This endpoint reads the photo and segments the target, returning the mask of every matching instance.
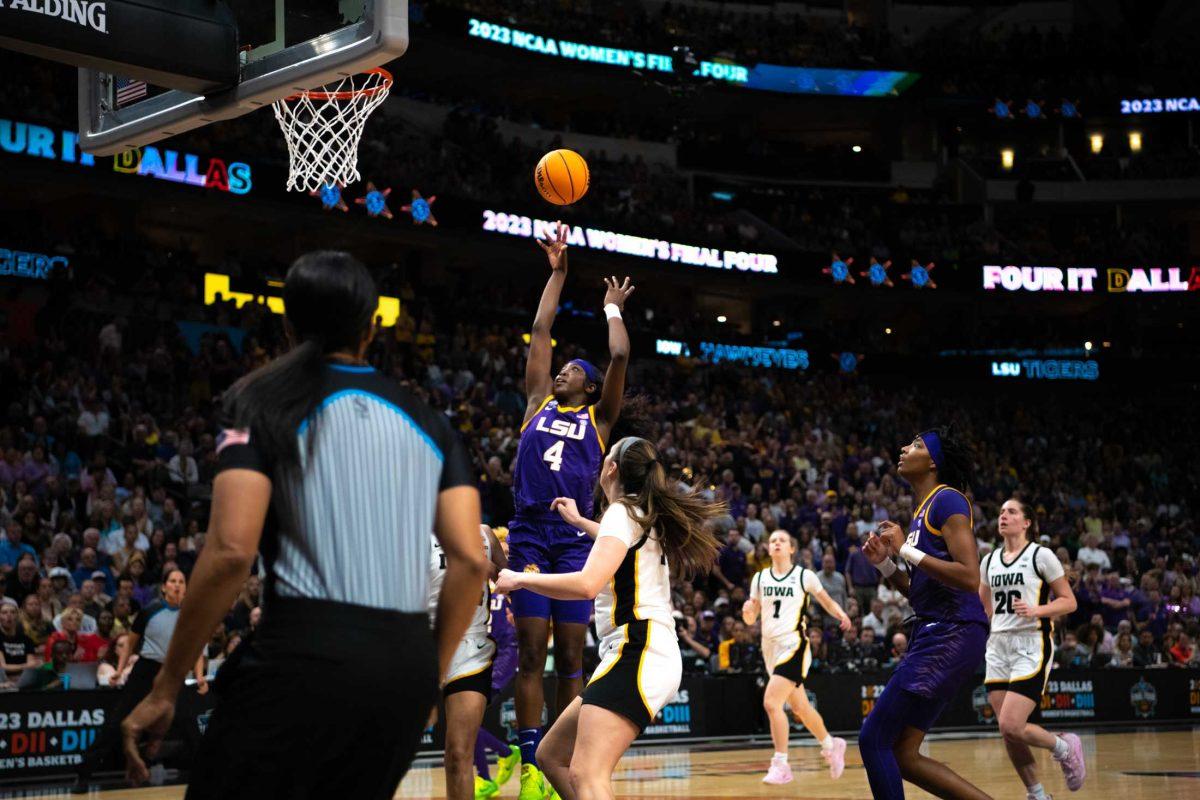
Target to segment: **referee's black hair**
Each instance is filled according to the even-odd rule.
[[[974,480],[976,453],[971,443],[964,437],[959,435],[950,424],[932,429],[940,439],[943,465],[937,469],[939,482],[965,492],[969,490]]]
[[[299,256],[289,269],[283,287],[286,321],[295,344],[289,352],[241,379],[226,394],[223,408],[233,427],[246,429],[282,467],[299,465],[298,428],[311,415],[322,397],[327,355],[340,351],[355,352],[370,328],[378,303],[378,292],[373,278],[360,262],[343,251],[316,251]],[[310,454],[315,442],[315,424],[309,424],[308,443]]]

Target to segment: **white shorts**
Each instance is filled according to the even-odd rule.
[[[647,620],[639,620],[620,627],[602,640],[599,646],[600,662],[582,694],[582,703],[600,706],[626,717],[642,731],[677,693],[682,678],[682,660],[675,631],[662,624]]]
[[[1051,632],[1043,631],[1003,633],[992,633],[987,642],[985,657],[986,670],[985,683],[989,691],[1001,689],[1018,693],[1038,702],[1044,693],[1054,653],[1054,647]]]
[[[778,675],[800,685],[806,680],[812,659],[808,644],[807,638],[802,631],[794,631],[784,635],[762,640],[762,647],[767,676]]]
[[[448,694],[458,691],[477,691],[490,698],[491,688],[491,671],[497,648],[493,640],[485,634],[466,636],[453,655],[443,693]]]
[[[781,660],[799,647],[801,635],[799,631],[792,632],[771,638],[762,638],[761,647],[767,674],[770,675]]]

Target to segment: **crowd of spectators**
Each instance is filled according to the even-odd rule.
[[[758,670],[755,627],[742,624],[739,611],[752,573],[766,564],[764,539],[774,529],[786,529],[798,542],[797,558],[850,614],[854,627],[843,636],[818,613],[810,626],[816,670],[865,670],[893,665],[905,650],[905,599],[881,585],[858,548],[864,534],[885,518],[904,522],[914,501],[892,470],[897,449],[932,421],[952,422],[979,447],[972,493],[980,549],[995,546],[997,508],[1008,496],[1019,495],[1038,511],[1041,541],[1061,558],[1080,601],[1078,610],[1063,621],[1058,667],[1148,664],[1195,666],[1200,620],[1195,499],[1200,489],[1171,399],[1136,387],[1077,397],[1049,393],[1034,407],[1000,393],[981,395],[971,387],[895,385],[831,374],[811,375],[642,359],[632,364],[632,391],[640,396],[640,423],[678,479],[698,483],[731,509],[719,523],[725,546],[713,575],[674,588],[678,625],[692,670]],[[131,239],[107,254],[120,281],[104,275],[59,288],[37,315],[37,337],[0,346],[0,583],[5,666],[16,666],[23,654],[51,660],[60,639],[65,660],[117,662],[122,639],[142,607],[157,598],[158,579],[173,565],[189,573],[203,547],[218,424],[215,399],[240,376],[283,350],[281,320],[256,304],[203,306],[196,300],[196,264],[183,249],[166,253]],[[380,287],[405,303],[400,323],[377,337],[368,356],[381,372],[405,383],[449,418],[467,441],[475,462],[488,523],[504,526],[512,515],[511,472],[523,409],[524,330],[537,291],[517,286],[475,286],[476,296],[452,287],[428,287],[398,267],[378,272]],[[261,588],[254,578],[214,637],[208,653],[217,663],[258,620]],[[177,323],[183,319],[224,326],[189,343]],[[582,352],[564,340],[555,353],[565,359]]]

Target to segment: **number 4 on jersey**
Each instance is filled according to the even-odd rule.
[[[564,442],[563,440],[559,440],[543,453],[543,460],[547,462],[551,471],[560,471],[562,466]]]

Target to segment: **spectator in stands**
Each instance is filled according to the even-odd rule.
[[[1081,645],[1078,636],[1075,632],[1068,631],[1064,635],[1062,644],[1055,655],[1055,661],[1060,669],[1081,669],[1086,668],[1090,665],[1092,653],[1088,647]]]
[[[874,628],[864,626],[861,630],[857,658],[862,670],[866,671],[879,669],[884,661],[883,648],[878,639]]]
[[[86,615],[94,619],[98,620],[100,611],[107,604],[102,601],[97,589],[97,582],[91,578],[87,578],[80,583],[79,600],[79,607],[83,610]]]
[[[1162,653],[1156,645],[1154,632],[1147,628],[1143,628],[1138,635],[1138,642],[1133,649],[1134,665],[1140,667],[1150,667],[1162,665]]]
[[[68,658],[72,662],[81,662],[88,663],[98,661],[107,649],[109,643],[98,635],[80,632],[84,614],[78,608],[68,608],[62,615],[63,630],[53,632],[48,638],[44,647],[45,657],[49,660],[52,655],[52,648],[59,642],[67,642],[70,646]]]
[[[874,600],[879,579],[879,573],[861,551],[859,546],[857,542],[850,544],[846,562],[845,574],[855,598],[857,598],[860,609],[873,608]]]
[[[876,597],[869,602],[870,613],[865,616],[862,620],[862,627],[864,630],[868,628],[873,629],[876,638],[881,641],[886,634],[888,625],[884,618],[884,604],[882,600]]]
[[[132,554],[122,575],[122,579],[129,579],[133,585],[132,597],[139,604],[144,607],[157,598],[156,586],[147,579],[147,567],[145,555],[139,551]]]
[[[19,610],[15,602],[10,598],[4,598],[0,603],[0,674],[0,689],[13,689],[25,670],[36,668],[39,662],[36,653],[36,647],[19,624]]]
[[[71,643],[60,640],[53,647],[50,654],[50,660],[35,669],[35,678],[32,688],[36,690],[64,690],[69,688],[69,677],[67,670],[71,652]]]
[[[132,604],[132,598],[117,596],[112,602],[110,606],[110,610],[114,617],[114,629],[122,631],[132,631],[136,614],[133,609]]]
[[[890,669],[895,667],[907,652],[908,642],[907,636],[901,632],[896,632],[892,637],[890,650],[888,659],[884,664],[884,669]]]
[[[112,603],[113,596],[108,594],[106,587],[111,581],[108,573],[102,570],[97,570],[93,572],[93,582],[96,587],[95,601],[102,606],[108,606]]]
[[[64,606],[74,590],[71,584],[71,578],[70,573],[65,567],[57,566],[49,570],[48,575],[51,585],[53,596],[60,610]]]
[[[685,616],[676,620],[676,628],[685,672],[703,672],[712,654],[712,650],[697,638],[696,632],[697,624],[694,618]]]
[[[31,545],[23,541],[25,533],[23,524],[16,519],[11,519],[4,530],[5,538],[0,540],[0,569],[16,566],[23,555],[28,555],[37,560],[37,552]]]
[[[1077,554],[1077,560],[1086,566],[1096,565],[1103,571],[1111,570],[1111,562],[1108,554],[1104,550],[1099,549],[1100,537],[1094,534],[1089,534],[1084,539],[1084,546],[1080,548]]]
[[[821,559],[821,569],[817,574],[818,580],[833,601],[843,608],[847,608],[850,589],[849,582],[845,575],[836,571],[836,559],[832,551],[827,551]],[[822,613],[822,617],[829,616]]]
[[[227,618],[225,627],[227,631],[246,631],[250,626],[250,618],[252,611],[262,603],[262,583],[260,577],[252,574],[247,579]]]
[[[741,532],[735,528],[731,528],[727,535],[727,543],[718,553],[718,568],[713,574],[726,590],[731,590],[734,586],[743,584],[746,579],[746,566],[747,562],[746,553],[741,547],[742,537]]]
[[[750,503],[746,505],[745,519],[745,523],[743,527],[743,534],[746,540],[753,545],[758,543],[763,540],[766,532],[766,528],[763,522],[759,517],[759,511],[758,506],[754,503]]]
[[[1176,642],[1169,650],[1169,654],[1171,659],[1170,666],[1177,667],[1192,667],[1197,665],[1197,652],[1193,646],[1189,635],[1185,632],[1180,632]]]
[[[43,617],[42,606],[37,592],[26,595],[21,607],[20,620],[24,632],[35,645],[40,647],[54,630],[51,623]]]
[[[67,603],[63,610],[53,618],[52,624],[56,632],[63,630],[62,620],[65,614],[71,609],[79,610],[83,615],[79,630],[83,633],[96,633],[98,624],[96,618],[88,614],[84,609],[83,599],[81,593],[76,593],[69,596]]]
[[[1123,632],[1118,635],[1115,648],[1111,658],[1109,661],[1108,666],[1112,668],[1130,668],[1137,666],[1134,653],[1132,635],[1127,632]]]
[[[84,547],[79,551],[78,565],[72,573],[72,578],[77,586],[82,586],[84,580],[93,578],[96,571],[108,572],[101,570],[98,564],[97,551],[91,547]]]
[[[1102,607],[1101,613],[1105,627],[1115,628],[1118,622],[1131,616],[1130,611],[1132,604],[1132,591],[1122,582],[1129,580],[1120,578],[1120,574],[1114,571],[1107,574],[1104,584],[1100,590],[1100,603]]]
[[[126,576],[122,576],[117,583],[117,593],[114,599],[114,603],[119,600],[127,600],[129,604],[130,612],[135,615],[141,612],[142,605],[134,596],[135,586],[132,579]]]
[[[7,596],[12,598],[23,606],[26,596],[37,594],[40,583],[35,556],[25,553],[20,557],[15,570],[15,578],[10,574],[7,586]]]
[[[114,614],[109,608],[104,608],[99,611],[97,618],[97,628],[96,633],[111,644],[115,636],[122,632],[117,626]]]
[[[64,605],[59,599],[52,581],[49,577],[44,577],[39,580],[37,594],[41,604],[42,615],[47,622],[51,622],[56,615],[63,609]]]
[[[150,545],[149,539],[137,530],[136,523],[132,516],[126,516],[123,521],[123,528],[121,532],[122,542],[120,547],[110,552],[114,570],[119,574],[125,572],[132,557],[136,554],[144,556]],[[145,565],[143,561],[143,569]]]
[[[816,626],[808,628],[807,634],[811,656],[810,672],[814,671],[821,672],[828,671],[830,659],[827,645],[825,639],[823,630]]]

